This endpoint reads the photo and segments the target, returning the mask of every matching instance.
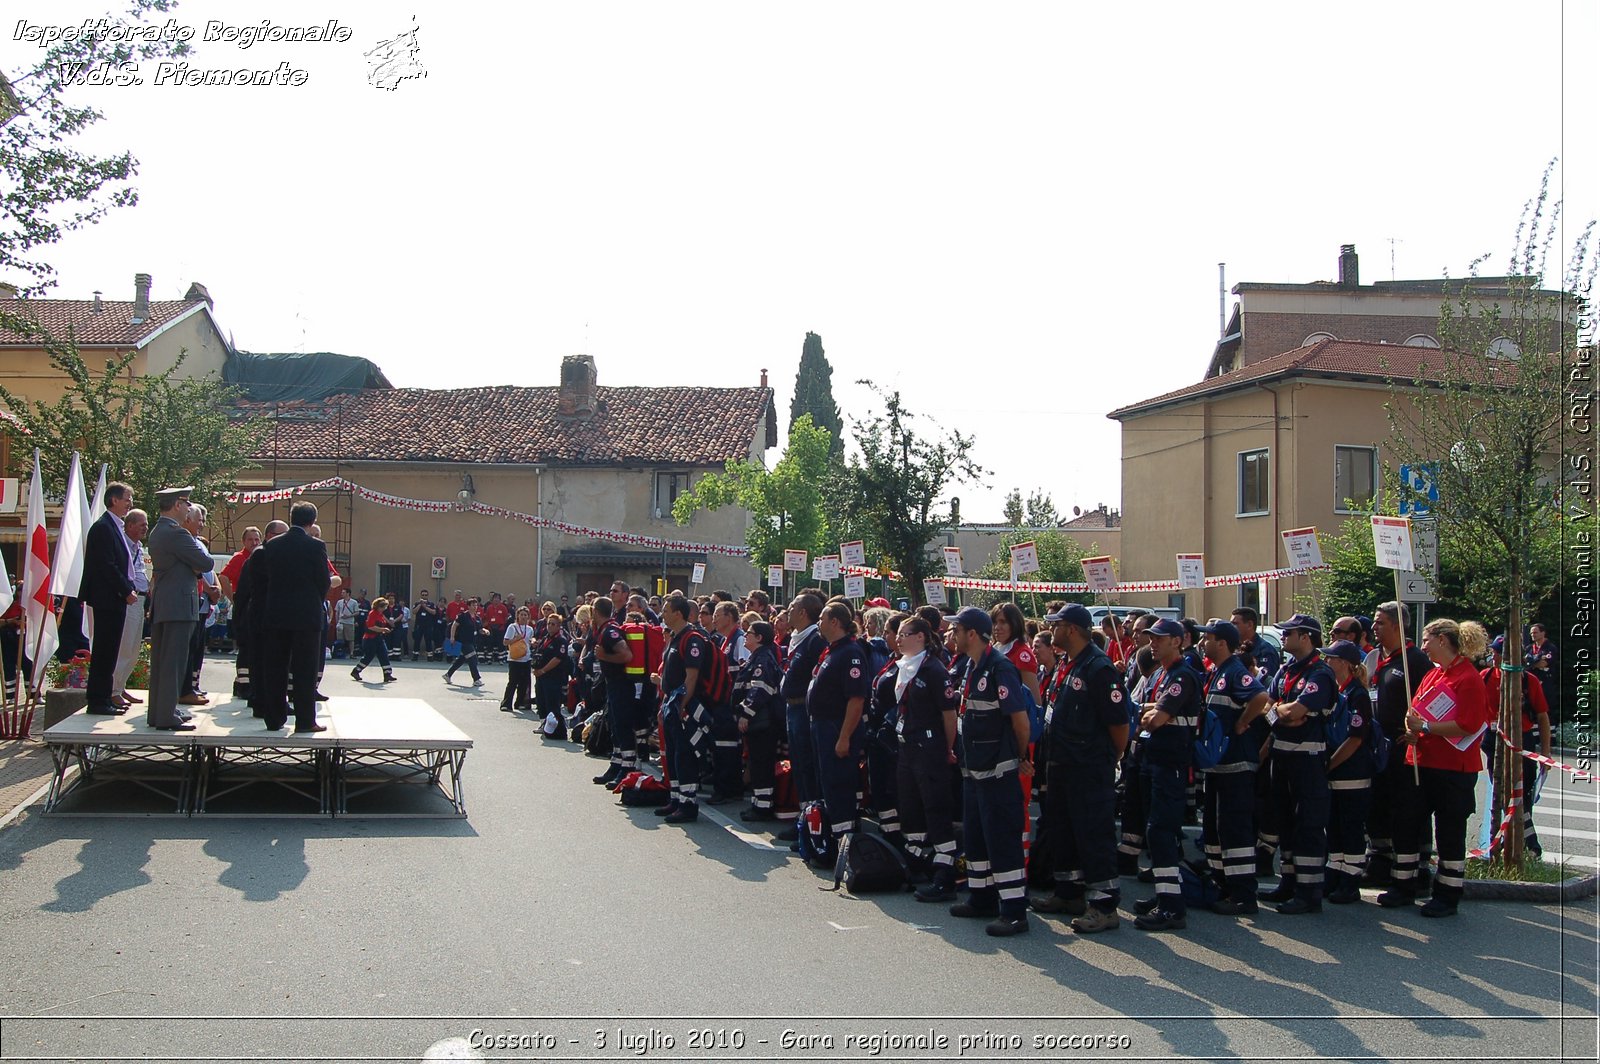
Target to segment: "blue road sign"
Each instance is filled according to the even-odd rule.
[[[1432,462],[1415,465],[1402,465],[1399,470],[1400,487],[1399,512],[1400,516],[1424,517],[1431,516],[1439,498],[1437,472],[1437,464]]]

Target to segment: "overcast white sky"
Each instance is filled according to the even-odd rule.
[[[140,204],[65,240],[53,253],[61,296],[130,299],[135,272],[153,273],[157,298],[175,298],[200,279],[239,346],[254,351],[333,351],[370,357],[401,387],[555,383],[562,355],[589,351],[603,384],[754,384],[767,367],[784,421],[805,331],[821,334],[847,418],[872,412],[861,377],[902,389],[908,407],[976,436],[987,482],[959,488],[966,519],[996,519],[1007,488],[1046,488],[1063,509],[1119,500],[1120,440],[1109,409],[1200,378],[1218,334],[1218,261],[1233,282],[1331,279],[1340,243],[1357,244],[1366,281],[1396,276],[1459,274],[1482,252],[1501,273],[1520,211],[1549,159],[1560,156],[1571,231],[1600,211],[1591,57],[1600,38],[1600,6],[1587,1],[1213,4],[598,2],[506,4],[186,0],[170,17],[198,31],[194,67],[274,67],[283,59],[310,75],[303,87],[177,87],[156,85],[79,89],[106,113],[93,142],[133,150],[142,163]],[[348,44],[199,43],[208,19],[246,25],[267,18],[284,25],[338,20],[354,32]],[[365,50],[408,29],[415,14],[426,77],[384,92],[368,85]],[[114,5],[27,0],[7,4],[0,65],[13,75],[38,53],[13,38],[17,20],[66,24]]]

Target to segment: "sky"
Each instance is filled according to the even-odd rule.
[[[155,298],[180,298],[195,279],[208,286],[220,325],[246,351],[335,351],[373,359],[396,386],[555,385],[563,355],[592,354],[601,385],[755,385],[767,369],[784,429],[805,332],[821,335],[846,423],[876,412],[866,379],[899,392],[930,434],[953,428],[974,437],[982,482],[955,486],[965,520],[997,520],[1008,489],[1045,490],[1061,510],[1120,504],[1120,433],[1108,410],[1201,379],[1219,333],[1219,281],[1300,282],[1335,278],[1339,245],[1357,245],[1363,280],[1460,275],[1482,254],[1486,273],[1503,273],[1520,213],[1553,158],[1571,235],[1600,209],[1592,88],[1580,68],[1600,40],[1600,5],[1584,0],[1195,4],[578,2],[510,4],[186,0],[166,17],[195,31],[190,67],[303,70],[303,84],[241,87],[158,84],[154,63],[142,64],[144,84],[74,89],[106,114],[84,142],[138,157],[140,201],[52,248],[59,297],[132,299],[134,273],[152,273]],[[40,55],[17,25],[65,25],[113,9],[102,3],[14,0],[0,29],[0,68],[14,75]],[[206,43],[207,22],[246,27],[266,19],[281,27],[337,22],[351,32],[344,43]],[[415,27],[423,77],[375,88],[364,52]]]

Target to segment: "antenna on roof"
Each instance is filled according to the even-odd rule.
[[[1219,336],[1225,335],[1227,322],[1226,315],[1226,294],[1225,271],[1225,262],[1219,262]]]
[[[1398,242],[1404,242],[1391,236],[1388,240],[1391,246],[1391,281],[1396,280],[1395,253],[1395,247]]]

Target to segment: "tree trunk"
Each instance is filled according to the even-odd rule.
[[[1520,872],[1524,858],[1523,810],[1532,795],[1516,795],[1522,775],[1521,735],[1523,657],[1521,627],[1522,609],[1522,572],[1514,560],[1509,573],[1510,583],[1506,632],[1502,660],[1499,714],[1500,739],[1494,777],[1503,810],[1510,807],[1513,794],[1517,796],[1516,806],[1500,849],[1501,858],[1508,867]],[[1499,830],[1496,823],[1490,830]]]

